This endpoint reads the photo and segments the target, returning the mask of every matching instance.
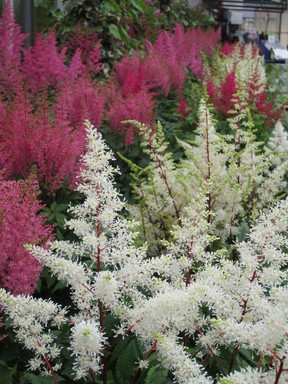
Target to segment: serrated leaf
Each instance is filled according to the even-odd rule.
[[[67,217],[63,213],[59,213],[59,211],[56,216],[56,220],[58,225],[62,227],[64,226],[65,221]]]
[[[137,370],[137,362],[142,359],[142,354],[140,353],[137,341],[135,338],[132,338],[126,347],[122,352],[119,357],[116,364],[116,370],[119,374],[121,378],[123,381],[128,380],[134,375],[135,371],[136,368]]]
[[[147,376],[145,380],[145,384],[156,384],[154,383],[161,384],[169,384],[173,382],[168,378],[168,370],[167,370],[163,368],[158,365],[155,366],[151,367],[148,372]]]
[[[126,337],[117,343],[117,344],[113,350],[111,357],[109,360],[109,365],[113,364],[118,358],[122,352],[129,343],[132,337],[133,336],[130,336]]]
[[[116,12],[121,12],[121,8],[120,7],[115,0],[106,0],[105,3],[105,7],[108,8],[109,6],[110,10],[118,11]]]

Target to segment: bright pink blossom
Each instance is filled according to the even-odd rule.
[[[107,114],[111,126],[114,131],[119,131],[125,134],[125,141],[126,145],[131,145],[134,141],[134,136],[136,132],[137,134],[137,129],[132,125],[123,124],[122,121],[134,119],[140,122],[148,125],[152,124],[153,120],[153,108],[154,104],[152,96],[153,95],[144,89],[135,94],[131,93],[127,95],[123,95],[120,90],[114,89],[114,95],[111,94],[110,97],[114,100],[110,104]]]
[[[123,95],[127,95],[131,93],[134,94],[138,93],[144,86],[144,76],[143,71],[144,73],[143,61],[136,55],[132,57],[124,56],[119,62],[115,64],[114,70],[115,78],[118,84],[122,87],[122,91],[121,91]]]
[[[69,55],[74,55],[78,51],[80,52],[80,56],[82,61],[86,68],[90,73],[95,74],[99,73],[103,69],[103,65],[101,62],[101,41],[99,40],[95,31],[91,31],[88,27],[84,27],[78,24],[77,24],[74,29],[67,37],[64,43],[65,48],[66,48]]]
[[[10,1],[6,1],[4,7],[2,17],[0,20],[0,91],[8,98],[10,91],[16,92],[20,83],[21,83],[23,78],[20,70],[21,60],[23,52],[22,45],[25,39],[26,35],[22,34],[20,26],[16,24]]]
[[[33,165],[37,166],[37,174],[38,180],[44,183],[49,187],[50,191],[54,191],[60,187],[65,179],[73,186],[76,177],[75,172],[79,159],[83,153],[85,146],[85,139],[84,128],[80,129],[75,129],[70,123],[66,111],[53,114],[51,109],[45,100],[34,110],[30,100],[23,91],[11,102],[0,102],[0,168],[4,170],[4,177],[9,178],[16,175],[20,175],[26,177],[30,172]]]
[[[66,48],[58,49],[55,32],[50,32],[45,38],[40,34],[37,35],[34,47],[32,47],[25,53],[23,63],[21,68],[26,77],[28,85],[31,90],[39,92],[42,89],[46,89],[49,87],[60,87],[64,81],[74,82],[84,71],[84,66],[81,59],[80,51],[76,50],[70,61],[70,67],[67,63]]]
[[[30,176],[26,181],[5,181],[0,178],[0,193],[1,197],[0,202],[0,287],[4,287],[15,295],[22,294],[31,294],[35,291],[36,287],[42,267],[39,262],[24,249],[23,245],[28,243],[33,244],[45,245],[50,240],[52,240],[52,227],[45,224],[44,220],[41,216],[37,215],[42,206],[38,199],[39,191],[38,185],[35,178]]]

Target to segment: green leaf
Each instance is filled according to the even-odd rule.
[[[50,206],[50,210],[53,211],[55,211],[57,207],[57,202],[53,202]]]
[[[122,352],[118,358],[116,365],[116,371],[119,376],[124,382],[128,380],[134,375],[135,371],[137,368],[137,363],[142,357],[136,338],[132,338],[126,347]]]
[[[134,7],[140,11],[144,13],[147,11],[147,7],[146,3],[142,0],[130,0],[132,5],[134,6],[132,7]]]
[[[56,232],[57,240],[64,240],[64,237],[60,229],[59,228],[58,226],[56,229]]]
[[[13,384],[13,376],[16,372],[17,367],[16,363],[13,367],[9,367],[4,361],[0,360],[0,376],[1,380],[0,382],[4,384]]]
[[[114,24],[110,24],[109,27],[109,31],[111,35],[115,38],[119,40],[121,40],[121,37],[118,26]]]
[[[127,31],[127,27],[123,25],[119,25],[118,27],[120,36],[122,41],[126,43],[130,42],[129,41],[129,36]]]
[[[53,378],[51,377],[45,377],[28,372],[24,372],[23,376],[21,376],[21,384],[55,384],[55,382]],[[57,375],[57,378],[59,383],[64,382],[63,378]]]
[[[119,12],[121,12],[121,8],[120,7],[115,0],[107,0],[104,2],[105,4],[106,9],[109,8],[112,10]]]
[[[161,384],[172,384],[172,381],[169,379],[168,374],[169,373],[168,370],[164,369],[158,365],[154,365],[156,366],[152,366],[149,370],[147,376],[145,380],[145,384],[156,384],[154,383]]]
[[[67,283],[62,281],[59,281],[54,287],[52,293],[53,293],[59,290],[63,290],[62,289],[67,287]]]
[[[237,236],[238,242],[241,242],[246,240],[249,233],[250,228],[249,228],[248,224],[244,221],[239,225],[238,229],[238,233]]]
[[[132,337],[133,336],[128,336],[130,337],[126,337],[122,340],[118,342],[113,350],[111,357],[109,361],[109,365],[113,364],[118,358],[121,354],[122,352],[129,343]]]
[[[57,207],[55,208],[55,212],[59,212],[67,209],[69,204],[65,203],[60,203],[62,204],[57,204]]]
[[[58,213],[58,211],[56,215],[56,220],[58,225],[63,228],[65,221],[67,217],[67,216],[62,213]]]

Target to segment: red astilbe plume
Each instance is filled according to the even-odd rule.
[[[0,287],[3,287],[16,295],[21,294],[33,294],[36,288],[42,266],[29,252],[24,249],[23,245],[27,243],[45,245],[48,241],[52,241],[52,227],[45,224],[43,217],[36,214],[42,208],[42,204],[38,201],[39,189],[35,176],[30,176],[27,180],[13,181],[5,181],[0,177],[0,195],[1,193],[0,205]]]
[[[46,101],[39,105],[37,110],[33,111],[30,101],[24,92],[18,94],[13,102],[0,103],[0,140],[1,144],[0,151],[0,168],[4,169],[4,177],[8,178],[14,175],[20,175],[26,178],[30,171],[32,166],[36,164],[38,181],[46,184],[52,192],[61,187],[64,180],[68,180],[69,184],[74,186],[75,178],[75,170],[77,167],[79,159],[84,150],[85,144],[84,134],[80,130],[75,130],[70,125],[66,115],[60,113],[56,116],[52,115]]]
[[[267,99],[267,92],[268,91],[264,90],[262,92],[257,94],[255,98],[255,102],[256,110],[259,114],[266,117],[267,118],[266,123],[269,126],[274,126],[277,121],[281,119],[282,119],[282,114],[281,110],[277,109],[275,109],[275,106],[273,102],[268,102]]]
[[[189,104],[185,98],[183,94],[180,94],[178,101],[177,107],[177,111],[179,114],[180,119],[184,119],[188,116],[191,111],[191,109],[189,106]]]
[[[228,42],[225,42],[221,48],[220,48],[219,52],[227,56],[235,49],[237,42],[236,44],[232,44]]]
[[[225,116],[229,116],[228,112],[232,110],[234,108],[235,102],[235,95],[237,91],[237,84],[236,75],[235,71],[231,71],[226,77],[224,82],[219,89],[216,98],[215,96],[213,101],[214,101],[216,108],[219,112],[222,112]]]
[[[0,19],[0,85],[0,92],[6,97],[8,97],[10,91],[16,92],[18,86],[22,81],[22,75],[20,71],[21,59],[23,52],[22,44],[27,35],[22,34],[20,26],[16,24],[10,0],[6,1],[3,10],[2,19]]]

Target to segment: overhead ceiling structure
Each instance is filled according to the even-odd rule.
[[[203,5],[207,8],[212,10],[213,9],[221,7],[226,8],[230,10],[241,11],[248,11],[267,12],[282,13],[288,9],[288,0],[260,0],[256,1],[252,0],[237,0],[223,1],[203,0]]]

